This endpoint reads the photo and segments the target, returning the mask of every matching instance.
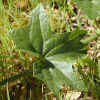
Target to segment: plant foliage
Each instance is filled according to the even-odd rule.
[[[69,33],[55,34],[57,33],[52,32],[50,26],[49,22],[49,18],[41,4],[40,4],[32,11],[32,15],[30,19],[30,22],[26,27],[20,28],[15,29],[9,32],[9,33],[14,41],[18,49],[23,50],[30,51],[34,53],[33,55],[38,53],[39,57],[39,60],[35,63],[34,64],[34,77],[36,77],[39,79],[44,81],[45,83],[50,89],[52,91],[57,95],[57,94],[59,90],[62,86],[64,84],[66,84],[75,90],[87,90],[87,89],[84,84],[83,80],[81,80],[77,73],[73,71],[72,65],[75,64],[78,57],[83,57],[86,52],[86,46],[80,42],[81,38],[86,34],[86,31],[85,30],[77,29]]]
[[[72,0],[74,1],[81,7],[84,13],[86,13],[86,14],[90,19],[94,19],[99,16],[100,16],[100,1],[98,0]]]

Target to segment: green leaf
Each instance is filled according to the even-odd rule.
[[[86,13],[87,16],[92,19],[96,19],[95,18],[100,16],[100,0],[72,0],[78,4],[76,5],[79,5],[82,9],[84,13]]]
[[[31,24],[30,39],[33,46],[38,53],[42,53],[42,48],[44,48],[44,44],[46,44],[44,42],[50,38],[52,34],[51,33],[50,26],[49,22],[50,23],[47,15],[44,9],[41,4],[37,6],[32,12]]]
[[[31,24],[30,28],[31,27],[29,36],[30,38],[31,43],[35,49],[37,51],[35,52],[42,53],[43,44],[43,40],[41,32],[40,23],[40,19],[39,18],[41,6],[39,6],[33,10],[32,13]]]
[[[81,40],[87,32],[88,31],[82,30],[81,31],[78,27],[78,29],[76,29],[71,32],[70,32],[69,36],[69,40],[74,40],[78,38],[80,42],[80,38]]]
[[[52,37],[46,41],[45,41],[44,45],[45,43],[43,50],[43,55],[45,55],[49,53],[51,50],[52,52],[52,48],[53,49],[61,44],[63,44],[67,39],[68,41],[68,33],[63,33],[61,34],[56,34],[52,35]]]
[[[85,53],[87,48],[88,47],[80,42],[80,41],[84,36],[86,33],[86,31],[84,30],[77,29],[69,33],[58,34],[58,37],[57,35],[53,38],[50,40],[50,38],[47,42],[49,43],[46,45],[46,50],[49,49],[49,52],[47,52],[46,56],[52,56],[52,55],[61,53],[72,52],[73,51],[77,53],[79,52],[80,53]]]
[[[40,26],[43,39],[44,42],[49,39],[50,39],[53,34],[51,30],[49,17],[48,16],[45,10],[41,4],[40,7],[40,17],[39,15],[40,22]]]
[[[83,81],[84,80],[81,80],[79,76],[73,71],[72,65],[76,63],[76,58],[79,58],[77,57],[82,55],[80,54],[78,54],[73,52],[71,53],[60,54],[45,58],[47,59],[47,62],[44,63],[46,64],[41,63],[41,64],[39,63],[40,66],[36,66],[39,67],[41,69],[41,73],[39,70],[37,74],[36,72],[36,76],[40,79],[44,80],[44,81],[50,90],[54,92],[57,96],[59,92],[59,91],[61,88],[63,84],[65,84],[72,88],[73,90],[77,90],[82,91],[82,90],[87,91],[87,90]],[[45,66],[43,69],[42,64]]]
[[[67,80],[66,81],[66,83],[67,85],[71,86],[72,89],[81,90],[87,89],[86,88],[84,85],[84,84],[80,78],[73,70],[72,65],[75,64],[78,57],[82,56],[82,54],[74,52],[69,52],[71,53],[66,53],[54,55],[55,56],[47,57],[47,58],[51,63],[52,61],[52,63],[55,67],[57,69],[61,72],[62,72],[62,73],[65,78],[66,79],[69,79]],[[59,80],[59,77],[58,78]]]
[[[29,31],[30,28],[28,24],[26,27],[22,28],[17,28],[9,32],[9,33],[11,36],[18,49],[23,49],[27,50],[34,51],[34,48],[33,48],[31,43],[29,39],[29,33],[30,29]]]

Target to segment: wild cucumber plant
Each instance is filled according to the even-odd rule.
[[[14,41],[17,47],[20,51],[24,50],[27,52],[31,51],[30,52],[34,55],[32,56],[37,57],[36,55],[38,55],[38,60],[37,61],[33,63],[33,68],[27,71],[27,70],[23,72],[22,73],[10,78],[2,81],[0,83],[2,85],[13,80],[18,78],[21,77],[27,73],[31,73],[34,71],[33,77],[35,77],[45,82],[45,83],[51,91],[53,91],[57,96],[59,91],[63,84],[66,84],[75,90],[87,90],[86,86],[84,84],[83,80],[81,80],[77,73],[73,71],[72,65],[76,63],[77,58],[80,57],[84,56],[85,53],[86,55],[87,46],[86,46],[82,43],[80,41],[86,33],[86,31],[85,30],[77,29],[71,32],[67,33],[57,34],[52,32],[51,29],[49,22],[49,19],[44,9],[40,3],[32,12],[32,15],[30,19],[30,23],[26,26],[22,28],[19,28],[11,30],[9,33]]]

